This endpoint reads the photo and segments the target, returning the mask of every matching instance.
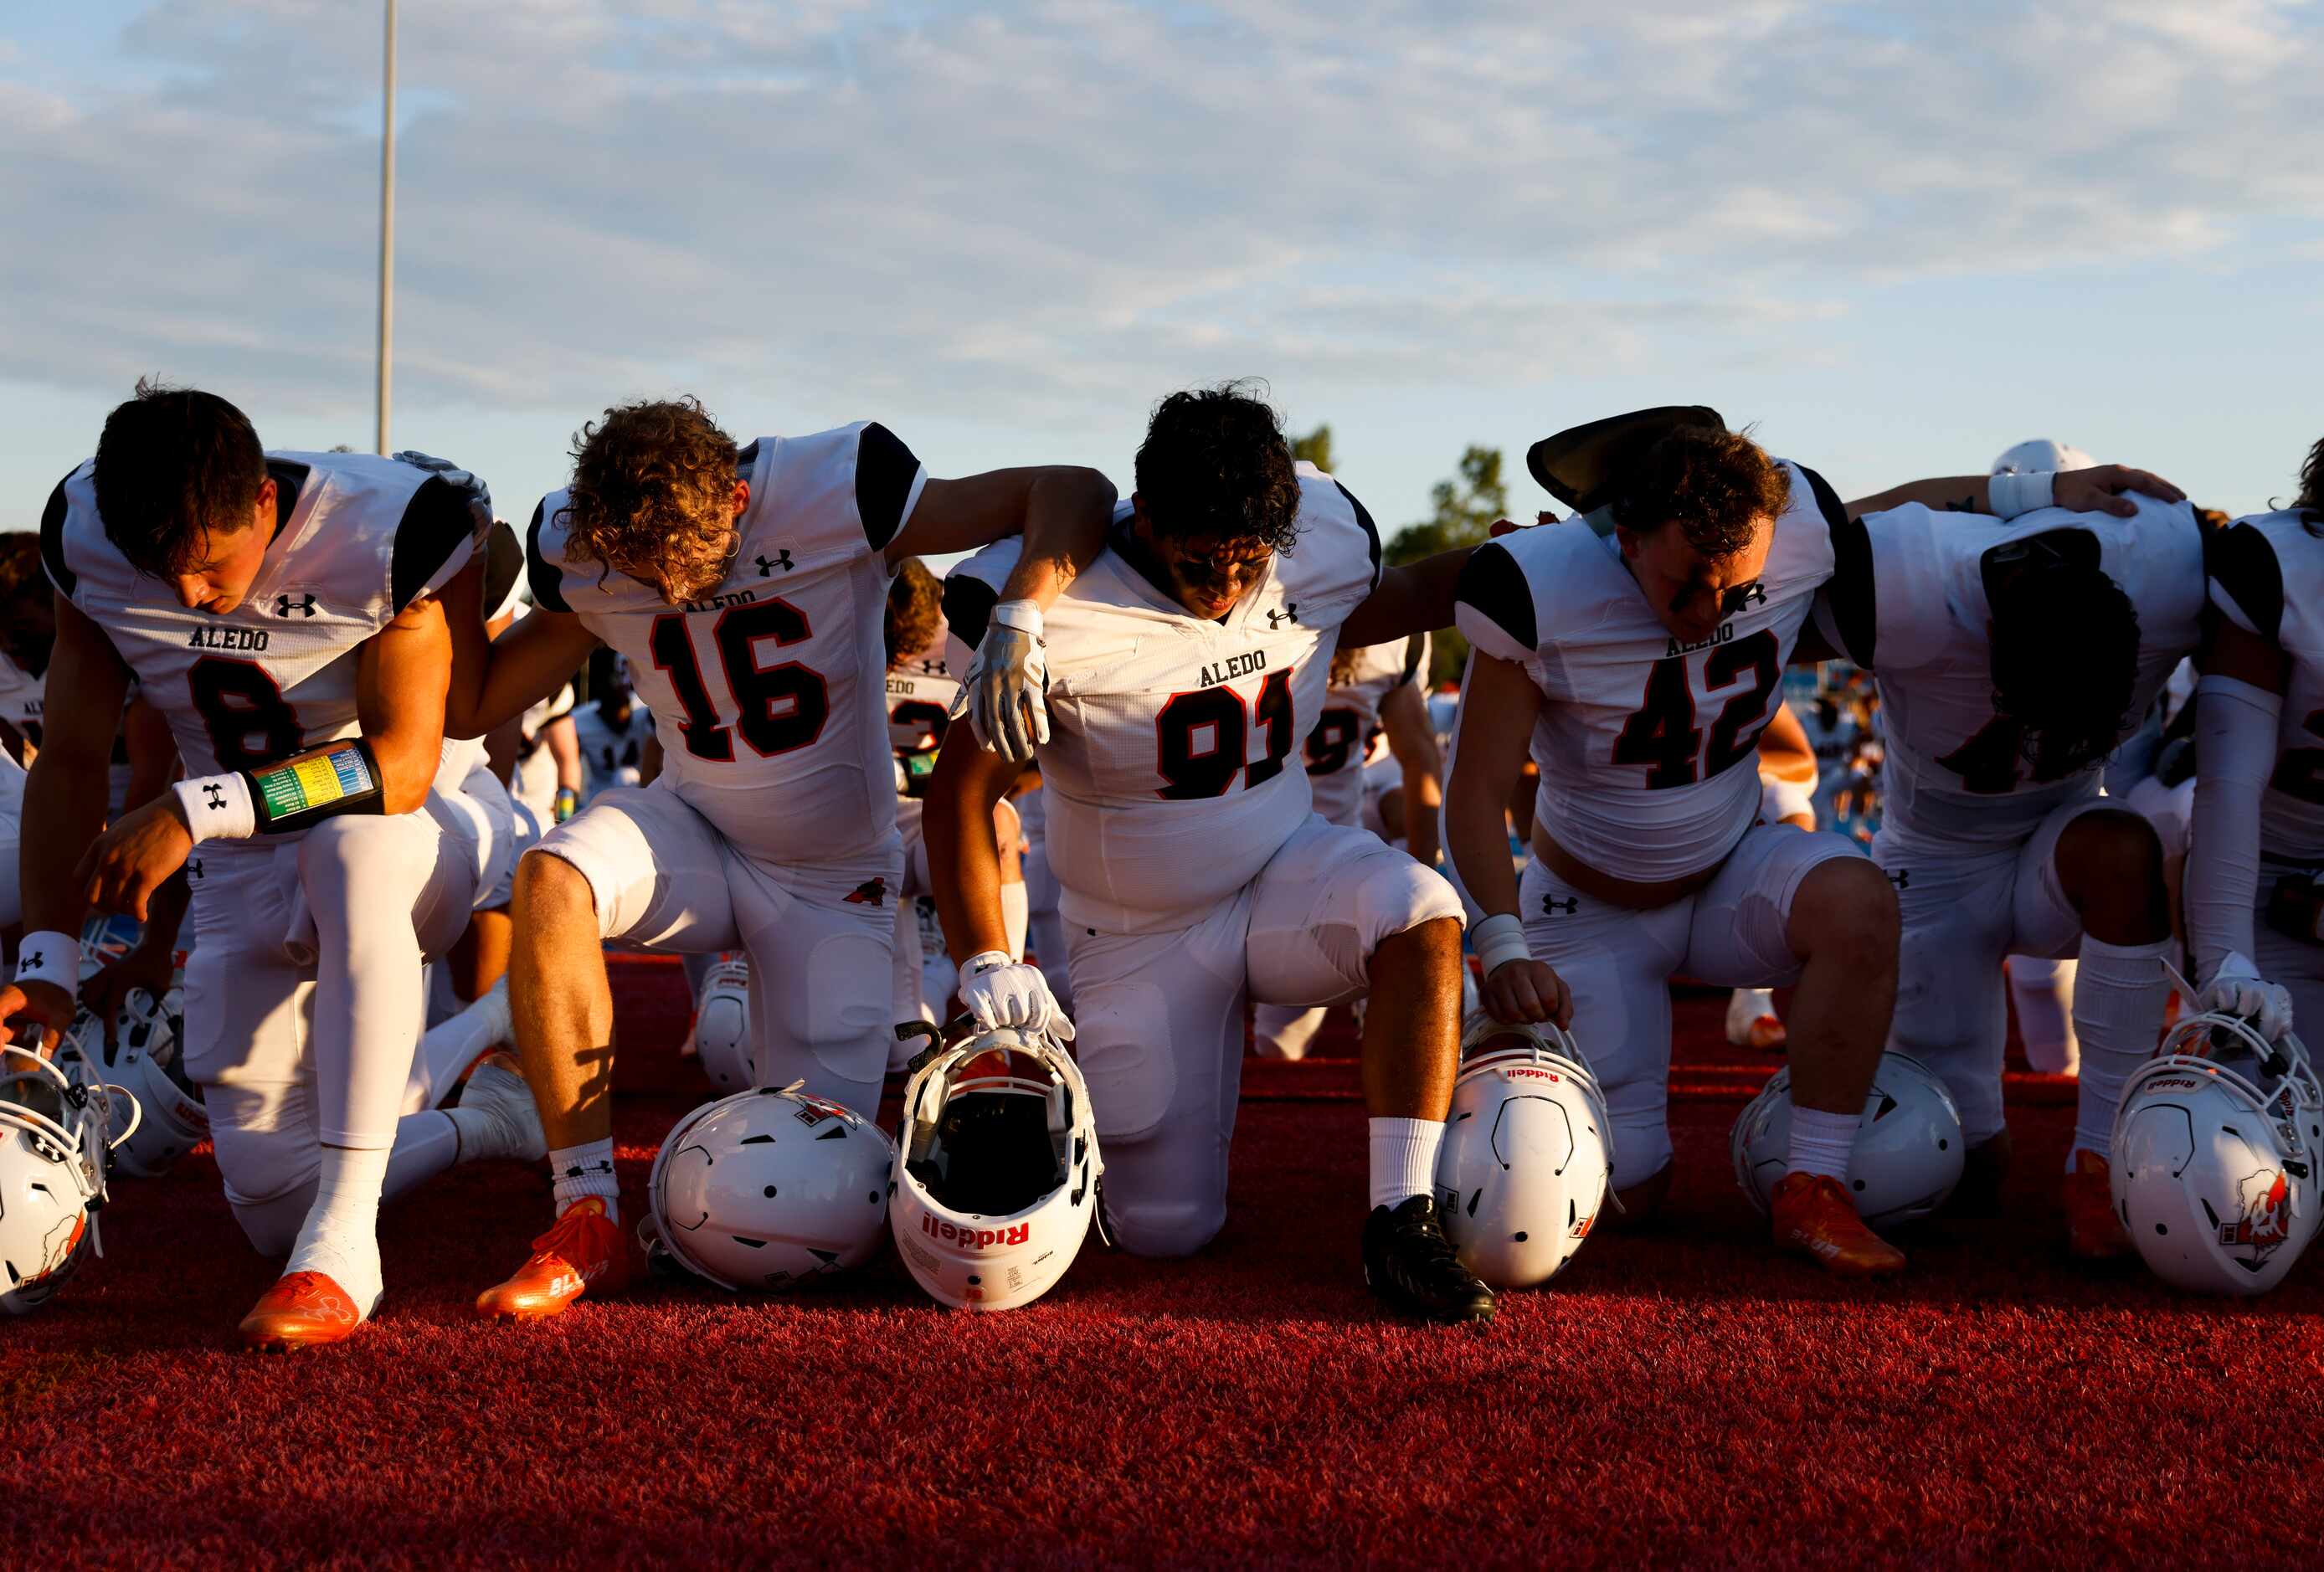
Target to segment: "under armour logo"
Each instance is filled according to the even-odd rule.
[[[198,879],[204,877],[203,863],[199,859],[191,860],[186,866],[190,878]]]
[[[1286,602],[1279,612],[1274,610],[1268,610],[1267,613],[1271,631],[1286,622],[1296,623],[1296,602]]]
[[[275,600],[277,616],[286,618],[291,615],[294,610],[300,611],[303,616],[310,619],[317,615],[318,603],[315,595],[310,593],[305,594],[296,602],[287,593],[278,595]]]
[[[1570,896],[1562,901],[1554,896],[1545,896],[1542,899],[1542,908],[1545,915],[1554,915],[1562,913],[1571,915],[1578,911],[1578,896]]]
[[[222,810],[226,804],[226,796],[221,787],[216,784],[205,785],[204,790],[208,807],[213,810]]]
[[[761,577],[770,576],[774,569],[779,568],[787,573],[792,570],[795,565],[788,548],[779,548],[773,560],[761,555],[755,558]]]
[[[20,962],[20,970],[30,970],[39,968],[43,962],[45,954],[42,951],[32,951],[22,957]]]
[[[1887,876],[1895,887],[1901,891],[1909,887],[1909,869],[1901,869],[1888,872]]]

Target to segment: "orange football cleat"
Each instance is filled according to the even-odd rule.
[[[1748,1046],[1761,1052],[1782,1052],[1787,1045],[1787,1029],[1779,1018],[1772,1015],[1761,1015],[1753,1020],[1748,1029]]]
[[[239,1332],[246,1348],[275,1352],[336,1343],[347,1338],[362,1323],[367,1313],[357,1309],[351,1296],[332,1278],[321,1273],[303,1271],[284,1274],[261,1299],[239,1324]]]
[[[1888,1275],[1902,1272],[1906,1263],[1904,1254],[1882,1239],[1862,1220],[1840,1181],[1828,1175],[1792,1172],[1776,1184],[1770,1205],[1774,1238],[1777,1248],[1808,1255],[1833,1275],[1854,1278]]]
[[[2070,1255],[2079,1260],[2093,1262],[2115,1261],[2134,1253],[2134,1246],[2115,1210],[2110,1184],[2110,1164],[2107,1159],[2085,1149],[2075,1152],[2063,1180],[2062,1193]]]
[[[558,1314],[587,1290],[616,1291],[627,1283],[632,1263],[621,1228],[608,1216],[604,1198],[586,1195],[565,1209],[549,1231],[533,1241],[534,1255],[509,1279],[483,1292],[476,1301],[479,1312],[497,1319],[532,1320]]]

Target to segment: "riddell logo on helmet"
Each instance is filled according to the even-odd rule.
[[[999,1246],[1025,1244],[1029,1240],[1029,1224],[1022,1223],[994,1228],[979,1228],[957,1226],[923,1213],[922,1230],[933,1237],[956,1243],[970,1248],[987,1248]]]
[[[1561,1079],[1557,1073],[1536,1068],[1527,1067],[1517,1067],[1506,1070],[1503,1073],[1512,1079],[1525,1078],[1541,1079],[1554,1082]]]

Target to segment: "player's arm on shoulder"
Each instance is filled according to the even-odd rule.
[[[1057,465],[1002,469],[958,479],[927,481],[907,519],[884,548],[884,558],[891,571],[908,557],[973,551],[1010,534],[1022,534],[1025,545],[1003,590],[1002,600],[1029,600],[1045,609],[1102,549],[1111,526],[1117,491],[1102,473],[1079,466]]]
[[[932,883],[948,951],[956,963],[990,951],[1007,951],[1010,942],[1001,899],[1001,856],[992,811],[1021,772],[1021,766],[985,749],[956,746],[942,749],[925,801],[923,826]]]
[[[79,862],[104,829],[112,746],[130,681],[130,672],[99,627],[61,593],[55,598],[57,635],[46,676],[43,739],[25,783],[20,836],[20,877],[25,934],[16,981],[0,992],[0,1040],[25,1042],[62,1032],[71,1022],[79,955],[78,937],[86,909],[85,885],[76,875]]]
[[[1371,593],[1355,607],[1340,629],[1340,643],[1346,648],[1359,648],[1441,630],[1454,624],[1458,586],[1474,547],[1456,547],[1409,564],[1384,567]]]
[[[576,613],[538,608],[495,639],[485,640],[480,617],[472,626],[465,614],[447,605],[456,648],[451,686],[445,707],[445,733],[455,738],[481,737],[555,694],[587,659],[600,641]]]
[[[1443,799],[1443,762],[1422,690],[1416,683],[1401,683],[1381,701],[1379,712],[1389,749],[1400,766],[1403,779],[1406,841],[1410,854],[1433,868],[1439,854],[1439,820]]]
[[[2172,504],[2185,501],[2184,492],[2158,475],[2129,466],[2109,464],[2048,475],[1960,476],[1917,480],[1848,502],[1848,511],[1855,517],[1914,502],[1941,511],[1972,512],[2008,518],[2043,507],[2055,506],[2080,512],[2103,512],[2127,519],[2137,511],[2128,494],[2144,494]]]

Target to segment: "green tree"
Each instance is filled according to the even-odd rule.
[[[1460,457],[1456,477],[1441,481],[1433,488],[1433,517],[1401,529],[1388,544],[1385,554],[1390,563],[1404,564],[1459,547],[1478,545],[1489,538],[1490,524],[1507,515],[1508,497],[1501,450],[1471,445]]]
[[[1292,437],[1289,448],[1295,460],[1310,462],[1328,474],[1333,472],[1332,430],[1328,424],[1323,424],[1305,436]]]

